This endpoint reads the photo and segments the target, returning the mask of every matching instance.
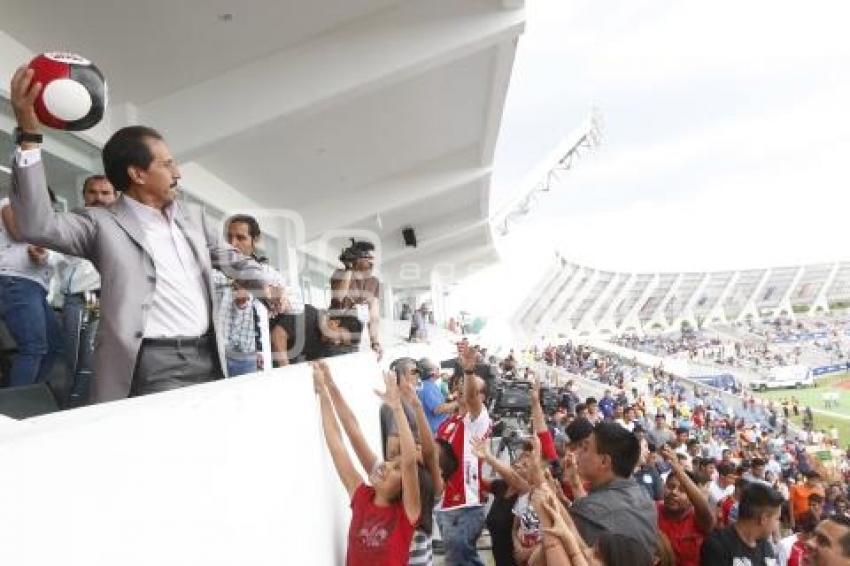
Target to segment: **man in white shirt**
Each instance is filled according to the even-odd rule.
[[[84,404],[88,399],[88,388],[93,368],[92,363],[93,345],[98,319],[97,306],[101,285],[100,275],[92,263],[82,257],[64,256],[59,265],[60,289],[63,298],[62,317],[67,359],[72,378],[69,397],[64,403],[72,407]],[[84,180],[82,194],[85,207],[106,207],[116,200],[115,189],[104,175],[92,175]]]
[[[53,254],[44,248],[21,241],[21,236],[17,220],[7,198],[0,201],[2,217],[0,224],[0,317],[7,327],[16,344],[16,351],[12,358],[7,384],[12,387],[34,384],[45,379],[62,350],[62,339],[57,319],[47,300],[47,295],[54,268]]]
[[[711,507],[716,508],[720,501],[734,492],[736,479],[734,466],[725,462],[721,462],[717,467],[717,478],[709,483],[708,492],[708,500]]]
[[[101,322],[98,331],[92,401],[101,402],[163,391],[222,378],[226,367],[224,338],[212,317],[216,301],[212,287],[212,269],[220,269],[249,289],[262,289],[275,313],[284,308],[280,287],[264,267],[224,243],[200,207],[181,204],[177,199],[180,171],[161,135],[151,128],[136,125],[120,129],[110,137],[103,149],[104,173],[121,196],[106,208],[91,208],[73,213],[55,213],[45,198],[46,181],[40,148],[40,125],[33,106],[42,86],[34,81],[34,71],[21,66],[13,76],[10,87],[10,99],[18,125],[15,132],[17,150],[12,165],[11,202],[25,240],[60,252],[90,259],[102,275]]]

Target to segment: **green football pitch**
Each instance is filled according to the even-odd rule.
[[[794,396],[799,402],[800,416],[794,417],[792,412],[791,420],[800,426],[803,411],[806,406],[810,406],[814,414],[814,423],[817,430],[825,429],[827,433],[834,424],[839,432],[839,441],[842,446],[850,445],[850,388],[838,384],[843,381],[850,385],[850,373],[844,373],[817,379],[815,388],[772,390],[756,394],[763,398],[772,399],[778,402],[784,398],[790,399]],[[838,404],[826,408],[822,397],[825,392],[838,393]]]

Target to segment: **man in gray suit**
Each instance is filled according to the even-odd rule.
[[[225,367],[224,342],[217,334],[211,315],[214,310],[211,271],[216,267],[251,290],[261,289],[271,300],[272,311],[282,310],[279,275],[221,242],[221,234],[207,221],[201,208],[182,205],[176,200],[180,172],[159,132],[141,125],[118,130],[105,144],[102,154],[106,177],[121,194],[110,206],[62,214],[51,209],[40,149],[40,125],[32,106],[42,85],[33,81],[33,72],[21,67],[11,80],[11,102],[18,124],[12,172],[11,203],[26,242],[91,260],[101,275],[101,320],[96,339],[95,380],[91,388],[91,401],[102,402],[177,388],[221,378]]]

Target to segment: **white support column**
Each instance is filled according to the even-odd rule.
[[[760,315],[758,305],[756,302],[756,298],[760,295],[769,279],[772,274],[772,269],[768,268],[757,285],[756,286],[736,319],[736,322],[740,322],[745,320],[747,315],[751,315],[755,319],[759,319]]]
[[[587,311],[580,322],[583,329],[588,330],[594,333],[597,332],[597,326],[594,320],[599,312],[613,293],[619,282],[622,274],[614,273],[608,284],[599,295],[597,300]]]
[[[667,331],[671,326],[665,315],[666,307],[678,291],[681,284],[684,278],[684,273],[679,273],[676,278],[676,279],[660,302],[647,323],[650,330],[656,325],[660,325],[664,331]]]
[[[619,277],[627,279],[625,283],[617,294],[613,298],[603,314],[597,326],[599,331],[606,330],[613,333],[617,331],[617,324],[615,318],[616,311],[619,304],[625,299],[631,287],[635,284],[636,278],[636,274],[632,273],[620,273]]]
[[[655,290],[658,285],[660,279],[659,274],[655,273],[649,282],[639,298],[627,313],[619,327],[621,332],[630,327],[634,327],[638,332],[645,333],[643,326],[640,321],[638,314],[641,308]]]
[[[840,267],[840,262],[836,262],[832,267],[821,288],[810,305],[810,312],[813,313],[819,306],[825,313],[830,311],[827,294],[829,289],[832,285],[836,277]]]
[[[536,331],[538,324],[555,299],[557,292],[565,282],[569,281],[575,271],[574,266],[568,264],[559,269],[553,278],[550,278],[545,286],[541,288],[535,300],[526,317],[528,327],[532,331]]]
[[[588,269],[577,265],[569,264],[573,269],[569,278],[563,281],[553,289],[553,293],[551,299],[535,320],[535,330],[552,326],[553,320],[557,312],[562,308],[564,304],[571,300],[574,292],[576,288],[580,283]]]
[[[785,310],[788,314],[789,319],[793,321],[797,318],[793,310],[793,306],[791,302],[791,296],[798,285],[805,272],[805,266],[800,266],[797,270],[790,284],[780,300],[778,307],[779,311]]]
[[[589,293],[594,286],[599,276],[599,270],[589,270],[591,273],[584,285],[575,290],[571,300],[559,315],[551,315],[559,317],[552,321],[555,328],[559,328],[575,330],[575,327],[569,322],[572,315]]]
[[[699,327],[694,313],[694,307],[699,298],[703,293],[710,279],[710,273],[705,273],[703,277],[686,302],[675,322],[674,327],[678,327],[681,326],[682,321],[686,321],[695,329]]]
[[[732,274],[727,284],[721,292],[716,303],[707,315],[709,321],[717,318],[724,324],[728,323],[724,306],[726,301],[740,278],[740,271],[735,271]]]

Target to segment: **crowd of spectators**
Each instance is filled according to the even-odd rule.
[[[847,352],[850,345],[850,326],[846,317],[836,316],[828,318],[813,318],[794,321],[784,318],[762,321],[750,321],[702,330],[689,328],[671,333],[647,334],[626,333],[609,338],[610,343],[658,356],[684,358],[697,363],[762,372],[773,367],[803,364],[813,368],[821,366],[847,363]]]
[[[718,391],[694,389],[659,369],[637,367],[630,361],[571,344],[509,352],[503,359],[491,359],[486,351],[462,341],[457,359],[441,363],[399,359],[386,379],[381,418],[383,461],[364,457],[350,431],[325,366],[314,367],[322,410],[333,405],[372,488],[334,459],[344,484],[352,495],[353,517],[349,532],[348,564],[430,564],[440,552],[446,564],[484,564],[488,552],[496,565],[667,564],[850,564],[850,502],[848,454],[826,437],[814,444],[798,430],[775,426],[768,406],[756,406],[748,396],[732,402]],[[529,383],[528,428],[521,428],[517,451],[494,450],[493,433],[500,431],[498,405],[491,397],[491,391],[515,383]],[[405,429],[412,431],[417,478],[405,481],[405,469],[412,473]],[[330,451],[340,451],[332,419],[324,420]],[[407,490],[418,486],[418,515],[412,512]],[[390,472],[394,486],[391,498],[381,493]],[[549,390],[558,392],[553,407],[545,401]]]

